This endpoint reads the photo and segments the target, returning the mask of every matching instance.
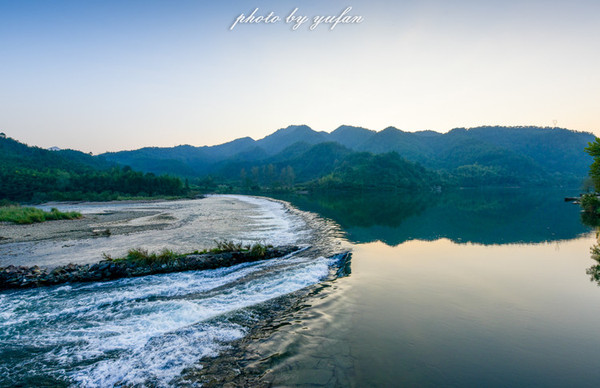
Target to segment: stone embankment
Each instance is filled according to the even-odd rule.
[[[217,253],[190,254],[164,261],[113,259],[104,260],[94,264],[70,264],[50,269],[39,267],[10,266],[0,269],[0,289],[26,288],[55,285],[70,282],[82,282],[101,281],[166,273],[194,270],[205,270],[231,266],[242,263],[281,257],[299,250],[297,246],[281,246],[283,247],[267,248],[263,255],[256,255],[251,252],[245,251]]]

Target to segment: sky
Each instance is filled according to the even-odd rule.
[[[185,0],[56,1],[0,0],[0,131],[32,146],[70,148],[97,153],[150,146],[215,145],[248,135],[256,140],[286,126],[303,124],[328,132],[346,124],[378,130],[393,126],[406,131],[429,130],[445,132],[453,128],[486,125],[518,125],[557,126],[600,134],[600,0],[493,1],[475,0],[386,1],[288,0],[223,1]],[[351,6],[347,15],[362,16],[362,23],[317,26],[313,31],[309,28],[315,16],[338,15]],[[276,15],[282,19],[276,23],[239,23],[231,30],[231,25],[242,13],[246,16],[257,8],[256,16]],[[295,30],[284,19],[297,7],[296,15],[309,17],[309,21]]]

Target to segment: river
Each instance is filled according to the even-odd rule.
[[[59,245],[50,242],[10,246],[9,260],[34,256],[47,263],[62,262],[73,252],[84,263],[108,250],[116,256],[133,245],[156,250],[166,246],[181,251],[209,246],[213,238],[229,238],[245,242],[262,241],[311,247],[292,257],[216,270],[161,275],[99,283],[0,293],[0,385],[158,386],[215,384],[294,386],[595,386],[600,376],[595,364],[600,354],[600,338],[594,334],[600,318],[600,290],[585,272],[593,263],[588,249],[596,242],[594,231],[580,223],[578,206],[562,202],[567,191],[485,190],[415,196],[380,194],[359,195],[281,196],[277,201],[247,196],[217,196],[200,200],[138,204],[107,204],[75,209],[86,212],[113,211],[118,207],[158,208],[176,219],[168,229]],[[347,249],[352,250],[351,264],[325,258]]]

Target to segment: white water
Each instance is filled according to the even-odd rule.
[[[228,268],[151,276],[98,283],[74,285],[0,293],[0,386],[17,383],[33,371],[44,377],[85,386],[144,385],[150,384],[165,386],[173,384],[185,368],[196,365],[200,358],[217,355],[231,341],[243,337],[251,324],[261,320],[250,307],[319,282],[330,275],[334,259],[309,257],[302,253],[268,261],[243,264]],[[251,204],[246,214],[236,214],[253,220],[253,224],[237,236],[245,239],[295,243],[304,241],[311,233],[302,218],[286,209],[282,204],[262,199],[237,196],[226,199]]]

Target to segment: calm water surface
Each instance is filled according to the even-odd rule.
[[[580,223],[578,206],[562,202],[564,196],[576,194],[568,191],[485,190],[422,196],[406,195],[300,196],[279,198],[290,202],[296,210],[289,211],[280,203],[251,198],[225,197],[239,220],[251,216],[256,228],[235,228],[234,237],[247,240],[279,235],[281,241],[312,245],[313,249],[283,260],[239,266],[232,269],[172,274],[88,285],[0,293],[0,384],[39,381],[68,385],[197,385],[200,380],[188,379],[190,368],[206,370],[221,363],[216,373],[224,375],[235,368],[231,382],[250,385],[301,386],[597,386],[600,376],[597,361],[600,357],[600,289],[585,272],[593,263],[588,249],[596,242],[594,231]],[[323,256],[348,248],[353,249],[352,261],[344,277],[335,276],[338,263]],[[269,329],[247,341],[242,341],[253,329],[274,318],[265,312],[288,303],[292,307],[269,324]],[[298,290],[310,290],[310,295],[298,296]],[[235,366],[224,354],[234,354]],[[170,209],[181,215],[195,212]]]
[[[455,193],[424,200],[383,199],[371,196],[358,197],[286,198],[301,208],[316,211],[335,220],[343,227],[353,247],[352,275],[339,280],[311,301],[311,306],[297,313],[294,324],[281,329],[268,340],[254,345],[254,350],[264,356],[271,354],[291,354],[286,359],[262,363],[268,371],[265,379],[277,385],[374,386],[597,386],[600,376],[597,364],[600,354],[598,327],[600,320],[600,290],[584,271],[593,264],[588,250],[596,241],[594,233],[580,223],[578,207],[563,202],[564,192],[505,191]]]

